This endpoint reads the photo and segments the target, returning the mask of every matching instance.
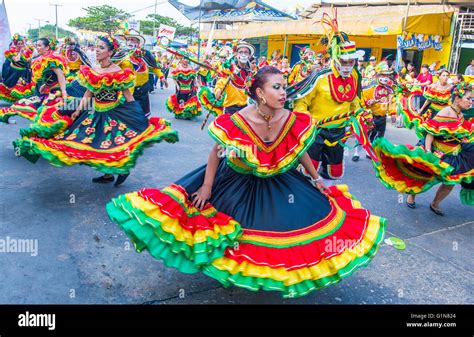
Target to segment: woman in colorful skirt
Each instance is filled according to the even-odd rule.
[[[66,88],[66,77],[68,73],[68,69],[66,61],[62,56],[54,54],[53,53],[57,45],[57,39],[40,38],[35,45],[39,56],[32,60],[31,68],[33,80],[35,83],[35,94],[21,99],[11,106],[7,108],[0,109],[0,121],[7,123],[10,117],[16,115],[33,121],[38,116],[38,108],[42,105],[44,100],[49,97],[50,93],[58,96],[58,100],[51,100],[50,104],[57,104],[61,96],[65,100],[68,96]]]
[[[176,119],[185,119],[189,120],[202,114],[201,105],[196,94],[197,94],[197,72],[189,64],[188,60],[185,58],[181,58],[176,69],[171,72],[171,76],[174,80],[176,84],[176,94],[170,96],[166,101],[166,106],[169,112],[174,114]]]
[[[111,61],[111,56],[119,47],[117,40],[109,36],[99,38],[96,54],[98,66],[94,68],[82,66],[78,75],[79,82],[88,89],[71,118],[75,122],[65,130],[53,137],[43,138],[36,136],[25,136],[21,139],[16,140],[14,144],[22,156],[34,162],[41,156],[55,166],[81,164],[90,166],[105,174],[92,180],[97,183],[109,183],[115,180],[113,174],[119,174],[115,186],[121,185],[125,180],[134,166],[137,159],[147,145],[164,140],[168,142],[176,142],[178,138],[177,133],[170,128],[169,122],[160,118],[147,119],[138,103],[134,100],[130,90],[134,84],[135,76],[132,70],[127,69],[123,70]],[[93,111],[82,112],[91,100],[93,101]]]
[[[461,202],[470,205],[474,205],[474,192],[472,184],[474,173],[474,149],[473,124],[465,120],[461,111],[471,108],[472,86],[464,82],[457,85],[453,90],[452,105],[441,110],[433,118],[419,122],[419,130],[425,134],[424,139],[415,146],[393,145],[384,138],[375,139],[374,148],[380,160],[380,164],[374,164],[378,177],[387,188],[393,188],[402,193],[408,193],[407,206],[411,208],[416,208],[415,195],[424,192],[436,184],[441,183],[433,201],[430,205],[430,209],[438,215],[445,215],[439,207],[440,203],[449,195],[455,184],[462,183]]]
[[[324,187],[306,151],[313,141],[317,132],[314,121],[308,114],[284,110],[287,83],[277,68],[268,66],[259,70],[249,87],[249,95],[257,102],[232,115],[224,114],[215,119],[209,128],[209,134],[216,142],[209,156],[207,164],[198,168],[162,190],[147,188],[115,198],[107,205],[108,214],[132,239],[138,252],[147,249],[154,258],[164,260],[165,265],[187,273],[201,272],[219,281],[226,287],[233,285],[250,290],[280,291],[285,298],[299,297],[337,282],[353,273],[357,268],[367,265],[376,252],[384,234],[385,219],[370,214],[348,191],[347,185]],[[295,169],[300,162],[309,173],[311,181]]]
[[[438,112],[448,106],[450,101],[452,85],[447,82],[450,76],[449,71],[445,70],[441,70],[440,72],[438,81],[428,86],[426,90],[423,95],[426,100],[422,107],[419,109],[418,114],[421,115],[428,109],[429,113],[427,114],[431,117],[434,117]]]
[[[32,76],[30,67],[30,63],[33,53],[26,44],[26,38],[16,33],[12,38],[12,41],[8,50],[4,52],[5,60],[2,69],[2,80],[0,84],[0,99],[10,103],[18,100],[22,98],[33,94],[34,88],[34,84],[32,81]]]

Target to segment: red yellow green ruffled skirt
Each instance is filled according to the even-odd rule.
[[[84,113],[77,118],[74,123],[61,133],[46,138],[42,138],[36,135],[32,136],[26,135],[12,143],[20,154],[32,162],[36,162],[40,156],[47,160],[54,166],[68,166],[76,164],[88,165],[104,173],[111,174],[126,174],[133,168],[138,158],[149,144],[164,141],[173,143],[179,140],[177,132],[171,129],[170,123],[161,118],[154,118],[147,120],[137,102],[127,102],[112,110],[106,112]],[[46,124],[52,119],[53,123],[48,125],[46,130],[50,131],[53,124],[63,128],[62,122],[67,122],[67,116],[59,119],[45,112],[42,116]]]
[[[444,155],[437,151],[434,153],[425,152],[423,145],[414,147],[409,145],[394,145],[384,138],[379,138],[374,141],[373,146],[379,159],[379,164],[373,163],[374,168],[379,179],[387,188],[392,188],[401,193],[416,194],[426,191],[438,183],[449,184],[457,184],[463,182],[468,183],[474,180],[474,152],[469,145],[463,146],[463,150],[458,154],[452,155]]]
[[[202,86],[200,90],[199,89],[198,97],[199,101],[203,107],[215,116],[217,117],[223,114],[224,108],[223,106],[224,98],[223,96],[218,102],[215,98],[213,93],[208,87]]]
[[[201,105],[195,93],[192,92],[187,94],[182,95],[178,94],[172,95],[166,100],[165,105],[169,112],[174,114],[176,119],[188,119],[196,117],[202,115],[202,110]]]
[[[366,266],[375,254],[384,236],[385,219],[370,214],[349,192],[346,185],[332,186],[325,197],[298,172],[294,170],[269,178],[261,178],[236,172],[221,162],[218,169],[212,197],[203,210],[195,209],[189,197],[203,182],[205,167],[199,168],[177,182],[161,190],[149,188],[119,196],[107,204],[108,214],[130,237],[138,251],[146,250],[155,258],[163,261],[166,266],[175,268],[185,273],[201,272],[217,280],[226,287],[233,285],[253,291],[280,291],[285,298],[300,297],[340,281],[362,266]],[[293,191],[296,202],[288,202],[288,190]]]

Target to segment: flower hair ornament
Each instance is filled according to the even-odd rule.
[[[245,93],[249,98],[250,96],[250,89],[253,85],[255,81],[255,77],[256,73],[251,71],[249,71],[245,81]]]
[[[49,42],[49,45],[50,49],[54,51],[57,47],[59,42],[55,37],[50,37],[52,38],[47,38]]]
[[[106,36],[99,36],[98,39],[106,43],[114,53],[115,52],[119,49],[120,49],[120,45],[117,39],[109,35],[104,35]]]
[[[15,33],[12,37],[12,42],[15,44],[20,41],[24,41],[24,37],[16,33],[16,35]]]
[[[466,91],[472,91],[473,89],[473,85],[470,83],[465,82],[461,82],[454,86],[452,90],[452,95],[461,98],[464,96]]]

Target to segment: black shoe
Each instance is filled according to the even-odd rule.
[[[436,214],[440,216],[444,216],[445,215],[444,212],[443,212],[439,209],[433,207],[431,203],[430,206],[431,211],[432,211]]]
[[[361,158],[357,155],[354,155],[352,158],[352,161],[356,162],[360,160],[358,159]]]
[[[323,171],[322,171],[318,173],[320,174],[319,175],[322,177],[327,180],[337,180],[333,178],[328,175],[329,174]]]
[[[373,159],[368,155],[366,153],[366,158],[369,159]]]
[[[415,202],[411,203],[410,204],[407,200],[406,203],[406,204],[409,208],[414,209],[416,208],[416,204]]]
[[[97,183],[109,183],[114,181],[114,177],[113,175],[109,177],[102,176],[98,177],[92,179],[92,182]]]
[[[125,183],[125,181],[129,175],[130,174],[119,174],[117,178],[117,180],[114,185],[116,187],[120,186],[124,181]]]

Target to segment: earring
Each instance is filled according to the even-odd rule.
[[[266,100],[263,96],[259,96],[260,100],[261,98],[262,104],[266,105],[267,101]]]

